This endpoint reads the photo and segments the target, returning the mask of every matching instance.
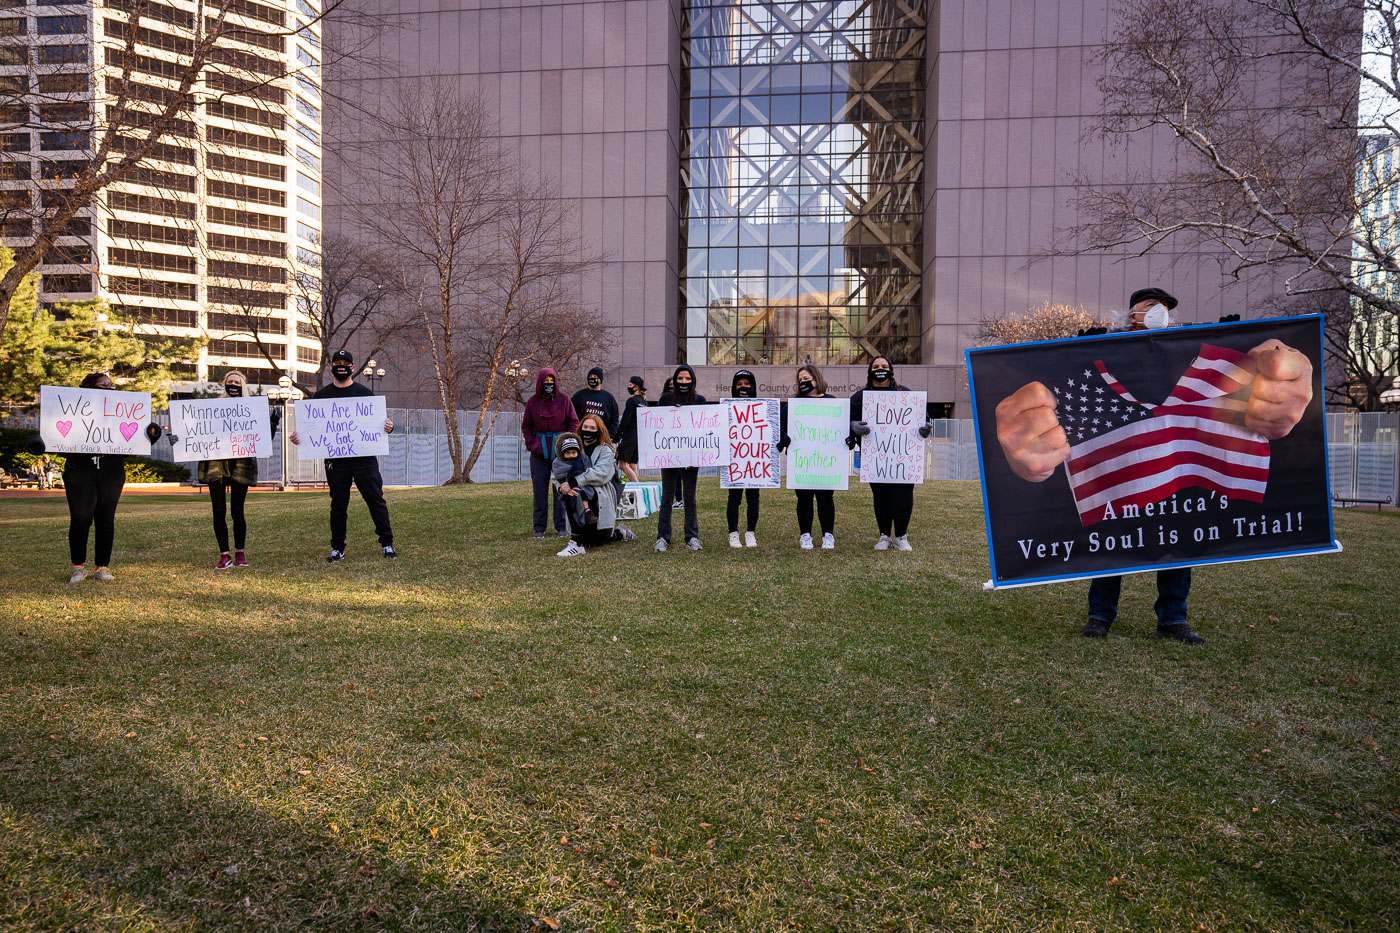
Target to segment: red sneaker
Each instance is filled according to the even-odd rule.
[[[234,564],[233,559],[227,554],[221,554],[215,568],[217,570],[230,569]]]
[[[238,567],[248,567],[248,562],[243,551],[236,551],[236,554],[234,560],[234,565]]]

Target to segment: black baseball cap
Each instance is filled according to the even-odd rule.
[[[1173,309],[1179,304],[1176,298],[1164,290],[1156,287],[1150,287],[1134,291],[1129,300],[1129,309],[1135,307],[1139,302],[1154,299],[1163,303],[1169,311]]]
[[[641,389],[645,389],[646,388],[644,380],[641,375],[634,375],[629,378],[629,383],[634,385]]]
[[[349,350],[341,349],[334,352],[331,357],[331,362],[344,361],[353,365],[354,363],[353,357]]]

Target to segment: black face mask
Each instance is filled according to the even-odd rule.
[[[243,389],[242,385],[236,384],[226,384],[225,386],[226,396],[235,398],[242,397]]]
[[[629,395],[635,395],[638,390],[635,385],[629,384],[627,391]]]
[[[887,369],[876,369],[872,371],[873,380],[878,383],[889,380],[891,376],[891,371]]]
[[[352,367],[346,366],[334,366],[331,370],[333,375],[338,379],[345,380],[350,378],[353,371]]]
[[[546,382],[543,387],[543,393],[547,396],[552,396],[555,391],[555,384],[551,382]]]
[[[754,387],[750,385],[740,385],[736,391],[735,396],[741,398],[752,398],[756,396],[756,391]]]
[[[693,382],[677,382],[675,385],[675,390],[677,393],[682,395],[689,394],[693,387]]]
[[[814,390],[815,386],[814,382],[810,380],[800,380],[798,383],[798,391],[800,395],[808,395]]]
[[[597,389],[600,384],[600,380],[596,377],[589,377],[587,381],[588,386],[592,389]]]
[[[580,431],[580,436],[585,445],[592,445],[598,442],[600,434],[596,431],[586,431]]]

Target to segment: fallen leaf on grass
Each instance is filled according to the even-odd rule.
[[[699,822],[699,826],[706,829],[711,828],[712,824],[708,822]]]
[[[858,767],[866,773],[871,774],[878,774],[877,770],[867,765],[863,758],[858,757],[857,762]]]
[[[124,735],[124,738],[129,739],[135,738],[138,734],[134,731],[130,731]]]
[[[429,834],[430,838],[436,838],[439,831],[437,827],[429,828]]]
[[[377,869],[371,865],[367,864],[361,864],[357,870],[358,874],[368,877],[372,877],[377,875]]]
[[[569,844],[569,840],[567,836],[561,836],[558,841],[558,844],[562,846],[566,846]]]
[[[480,700],[483,698],[481,693],[472,693],[472,699],[476,700]]]
[[[815,821],[816,824],[821,825],[829,825],[829,821],[823,818],[817,818]]]
[[[552,931],[557,931],[561,929],[561,922],[553,917],[540,917],[540,924],[545,928]]]
[[[1124,884],[1124,880],[1117,876],[1113,876],[1108,882],[1108,885],[1113,886],[1118,886]]]
[[[1363,741],[1374,750],[1379,751],[1381,747],[1380,744],[1370,737],[1363,737]]]
[[[1268,621],[1272,622],[1276,622],[1280,621],[1280,617],[1275,613],[1271,613],[1268,617]]]
[[[270,740],[265,736],[260,735],[255,737],[255,740],[259,742],[266,742]]]
[[[299,769],[297,772],[298,775],[304,777],[309,776],[313,773],[307,769]]]
[[[968,841],[968,847],[974,850],[980,850],[985,848],[984,844],[974,839]]]

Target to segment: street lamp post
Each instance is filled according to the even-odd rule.
[[[276,388],[268,391],[269,398],[280,402],[282,407],[280,455],[281,474],[279,490],[285,490],[288,484],[289,474],[287,459],[288,450],[287,445],[287,438],[289,430],[288,403],[294,397],[291,378],[285,374],[280,377]]]

